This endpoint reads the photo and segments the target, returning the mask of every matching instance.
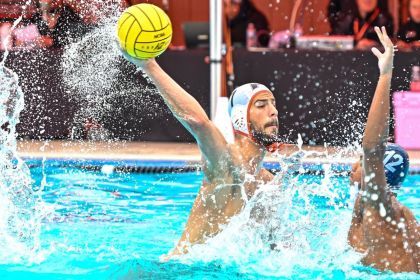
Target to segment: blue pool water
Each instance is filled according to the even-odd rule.
[[[319,252],[311,252],[310,257],[315,262],[306,266],[300,262],[293,264],[294,258],[274,257],[269,253],[261,253],[261,247],[254,252],[247,251],[245,260],[241,249],[250,244],[236,243],[238,247],[230,247],[230,252],[219,252],[215,254],[211,247],[205,250],[212,256],[193,258],[163,263],[158,258],[169,251],[180,237],[203,176],[201,172],[193,172],[173,174],[147,174],[112,172],[84,169],[68,162],[58,161],[47,161],[44,168],[40,161],[29,161],[34,188],[40,187],[45,172],[46,184],[42,196],[47,214],[42,222],[41,241],[41,251],[36,253],[33,261],[9,262],[2,260],[0,267],[0,279],[254,279],[289,278],[302,279],[313,278],[326,279],[419,279],[413,274],[380,273],[353,262],[349,268],[341,263],[347,256],[328,256],[329,252],[333,253],[321,234],[317,240],[310,240],[312,248],[319,248]],[[349,218],[351,213],[348,179],[344,176],[333,176],[330,183],[337,195],[332,206],[331,201],[324,196],[312,195],[310,203],[315,205],[317,218],[322,221],[331,214],[342,219]],[[398,196],[403,203],[412,209],[418,219],[420,215],[419,196],[420,175],[410,175],[404,184],[404,189]],[[301,175],[299,181],[307,185],[313,183],[321,185],[324,175]],[[330,243],[335,242],[331,237],[336,233],[328,233],[331,227],[321,222],[315,226],[326,233]],[[337,234],[341,234],[347,229],[338,227]],[[168,163],[153,163],[159,165],[168,165]],[[100,167],[104,163],[96,162]],[[298,200],[295,207],[300,207]],[[314,229],[304,229],[310,232]]]

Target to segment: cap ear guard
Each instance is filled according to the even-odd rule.
[[[233,107],[231,111],[231,119],[233,127],[235,131],[240,131],[244,133],[249,134],[249,132],[247,126],[247,122],[246,118],[247,112],[247,106],[243,105],[238,105],[234,107]]]
[[[392,190],[398,190],[405,179],[408,173],[409,167],[409,157],[406,151],[399,145],[392,143],[390,143],[386,146],[383,163],[387,182]]]

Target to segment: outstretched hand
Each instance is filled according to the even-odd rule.
[[[395,52],[394,46],[386,31],[385,27],[381,27],[381,30],[379,27],[375,27],[375,32],[376,32],[378,36],[380,41],[384,48],[384,53],[381,53],[376,47],[372,48],[372,51],[374,55],[378,58],[378,64],[381,76],[382,75],[391,74],[392,72],[393,64],[394,50]]]

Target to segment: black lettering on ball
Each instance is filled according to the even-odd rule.
[[[154,36],[155,40],[156,38],[160,38],[166,35],[165,34],[163,31],[162,33],[156,34]]]

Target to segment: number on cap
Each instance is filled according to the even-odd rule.
[[[391,172],[395,172],[396,170],[394,167],[398,166],[403,163],[403,157],[400,155],[395,153],[395,151],[386,151],[385,154],[386,155],[383,161],[385,168]],[[388,162],[392,157],[395,160],[391,162]]]

